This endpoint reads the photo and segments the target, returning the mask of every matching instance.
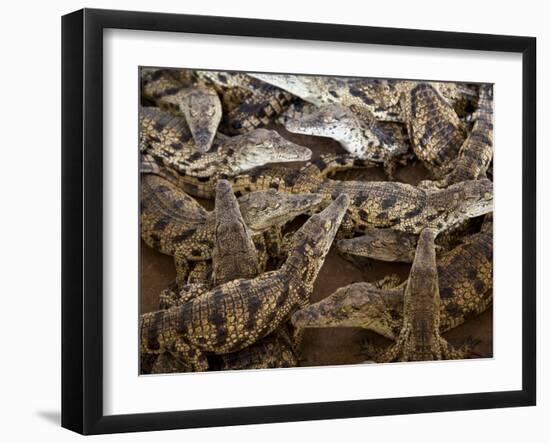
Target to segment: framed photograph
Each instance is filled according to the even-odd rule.
[[[83,434],[94,434],[536,405],[536,396],[536,176],[535,38],[217,17],[84,9],[62,17],[62,254],[62,426]]]

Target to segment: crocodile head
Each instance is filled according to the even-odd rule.
[[[340,288],[323,300],[299,310],[292,316],[291,321],[294,326],[299,328],[350,327],[357,327],[371,330],[391,339],[395,339],[396,334],[399,330],[402,313],[403,297],[403,289],[381,290],[366,282],[359,282]]]
[[[310,159],[312,153],[310,149],[296,144],[285,139],[274,130],[260,129],[256,129],[241,136],[233,137],[232,141],[236,155],[234,161],[236,167],[242,172],[270,163],[302,161],[306,161]]]
[[[248,227],[254,232],[262,232],[273,226],[280,226],[293,219],[299,215],[314,210],[323,202],[324,198],[321,194],[290,194],[277,192],[274,188],[269,190],[250,193],[239,198],[239,204],[243,218]]]
[[[201,88],[189,88],[179,104],[179,108],[184,115],[194,140],[196,149],[200,152],[207,152],[211,147],[222,117],[222,108],[220,100],[217,94],[213,89]]]
[[[324,136],[334,138],[345,138],[347,131],[351,131],[355,128],[359,129],[358,122],[355,116],[347,107],[337,104],[330,104],[317,107],[309,112],[305,112],[293,119],[289,119],[285,124],[286,129],[291,132],[309,135]]]
[[[284,122],[285,127],[289,132],[307,135],[326,137],[336,140],[349,152],[362,158],[374,155],[374,148],[381,147],[390,152],[395,152],[400,150],[397,142],[392,135],[381,127],[373,123],[368,126],[361,122],[357,116],[348,107],[338,104],[329,104],[318,107],[309,113],[304,113],[294,118],[290,118]]]
[[[414,258],[414,253],[417,242],[417,236],[387,228],[371,228],[365,230],[364,235],[358,237],[346,239],[342,239],[338,241],[338,248],[341,253],[373,258],[377,260],[402,262],[411,263]]]
[[[218,180],[216,189],[215,212],[216,222],[214,240],[214,247],[212,253],[213,269],[212,276],[214,287],[236,278],[253,278],[258,274],[259,268],[256,250],[250,235],[249,229],[242,218],[237,199],[234,194],[230,183],[226,180]]]
[[[478,180],[469,180],[454,184],[445,189],[428,192],[428,205],[441,209],[442,216],[438,220],[438,227],[441,230],[461,222],[467,219],[487,214],[493,210],[493,183],[488,179],[482,179]]]
[[[342,194],[325,209],[321,212],[310,217],[298,231],[294,235],[291,241],[292,247],[287,260],[283,266],[284,269],[291,278],[299,280],[301,285],[308,287],[312,286],[331,246],[334,238],[349,205],[350,201],[349,196]]]
[[[319,88],[318,81],[318,77],[307,76],[301,75],[302,76],[283,74],[272,74],[256,73],[254,74],[249,74],[250,76],[258,79],[282,89],[283,89],[300,98],[311,103],[318,105],[322,104],[324,100],[321,96],[322,92]]]

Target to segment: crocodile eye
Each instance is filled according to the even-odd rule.
[[[276,209],[280,207],[282,205],[278,202],[269,202],[268,205],[268,207],[272,209]]]

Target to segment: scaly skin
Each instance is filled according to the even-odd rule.
[[[310,162],[300,168],[293,169],[270,165],[256,168],[246,173],[228,179],[236,195],[240,195],[272,188],[283,193],[315,193],[334,198],[343,193],[350,197],[351,203],[346,220],[346,231],[364,232],[370,228],[389,228],[416,234],[426,227],[434,228],[439,232],[447,229],[470,218],[485,214],[492,210],[492,182],[487,179],[466,181],[452,185],[445,189],[432,188],[427,189],[397,182],[376,182],[342,181],[327,179],[328,175],[340,169],[370,166],[368,161],[337,155],[328,155]],[[167,168],[170,173],[169,179],[187,192],[197,197],[212,198],[212,187],[216,184],[216,179],[200,182],[191,177],[175,173]]]
[[[220,180],[217,185],[216,206],[215,212],[216,216],[215,245],[212,255],[213,271],[213,287],[238,278],[252,278],[260,274],[260,266],[250,230],[246,226],[239,210],[239,205],[228,181]],[[283,326],[270,334],[244,349],[228,354],[220,355],[222,370],[254,369],[297,366],[297,356],[287,327]],[[247,208],[247,214],[252,215],[252,207],[265,211],[267,205],[277,204],[275,199],[258,199],[254,201],[250,197],[258,194],[248,194],[245,202],[241,197],[241,204]],[[280,232],[280,225],[276,228]],[[263,218],[259,213],[258,218]],[[288,217],[287,211],[284,217]]]
[[[252,236],[242,217],[237,199],[234,194],[228,181],[224,180],[218,180],[215,207],[214,247],[212,253],[213,271],[212,275],[214,287],[238,278],[251,278],[257,276],[260,272],[259,262]]]
[[[282,138],[275,130],[257,129],[244,135],[229,137],[217,134],[209,152],[201,153],[195,149],[195,144],[185,120],[154,108],[140,108],[140,149],[153,157],[160,163],[175,170],[181,175],[195,177],[198,182],[215,180],[219,178],[230,177],[268,163],[279,162],[304,161],[310,159],[311,151],[307,148],[295,144]]]
[[[222,117],[222,106],[216,91],[203,85],[197,86],[185,85],[168,72],[159,70],[152,73],[147,81],[143,82],[142,90],[144,97],[152,100],[161,107],[176,111],[184,116],[194,140],[196,149],[200,152],[207,152],[211,147]]]
[[[238,370],[295,367],[299,365],[292,337],[285,324],[277,330],[248,347],[234,353],[225,354],[221,356],[221,361],[220,370]]]
[[[357,255],[383,261],[391,261],[408,263],[412,263],[417,243],[417,235],[405,233],[389,228],[372,228],[366,230],[363,236],[347,239],[338,240],[338,248],[341,253]]]
[[[418,234],[423,228],[431,228],[439,232],[447,229],[467,219],[485,214],[492,211],[492,182],[486,179],[462,182],[440,190],[426,190],[403,183],[393,182],[369,182],[339,181],[327,180],[321,186],[314,188],[316,193],[336,195],[343,193],[349,195],[351,199],[350,209],[347,216],[352,226],[351,231],[362,232],[370,228],[390,228],[412,234]]]
[[[154,92],[163,90],[162,84],[168,84],[172,86],[189,87],[196,86],[212,88],[219,94],[224,106],[224,113],[230,111],[240,104],[238,103],[246,98],[253,92],[246,86],[255,80],[243,73],[227,73],[216,71],[204,71],[188,69],[160,68],[141,68],[142,94],[148,99],[156,100]],[[224,95],[230,91],[235,92],[231,96],[232,100],[226,101]]]
[[[415,86],[419,82],[389,79],[349,78],[335,77],[277,74],[263,74],[255,73],[250,76],[272,84],[288,91],[304,100],[317,106],[338,103],[351,109],[358,115],[368,119],[373,118],[380,121],[405,122],[402,108],[401,95]],[[470,105],[475,102],[477,95],[476,87],[471,85],[442,82],[429,82],[461,116],[465,116]]]
[[[416,155],[432,172],[436,177],[444,175],[450,170],[466,137],[466,132],[463,124],[454,110],[442,96],[437,89],[426,83],[419,83],[403,95],[403,110],[412,146]]]
[[[173,168],[164,166],[161,158],[155,158],[148,154],[142,156],[141,171],[160,175],[175,184],[190,195],[199,198],[214,199],[216,183],[219,178],[225,178],[231,183],[236,195],[243,195],[247,193],[272,189],[287,193],[302,193],[321,186],[325,178],[338,171],[356,168],[376,167],[375,163],[353,157],[348,154],[332,154],[324,155],[298,168],[288,168],[281,165],[267,165],[258,167],[246,173],[231,177],[224,175],[210,177],[195,177],[178,171]]]
[[[214,214],[206,211],[192,198],[170,182],[159,176],[152,174],[142,174],[140,190],[140,227],[142,239],[152,248],[164,254],[175,256],[179,284],[185,283],[188,270],[188,261],[203,261],[211,258],[216,223]],[[245,223],[256,238],[273,227],[279,227],[303,212],[312,211],[323,202],[322,196],[313,194],[303,194],[291,195],[269,191],[258,192],[242,197],[241,211]]]
[[[332,104],[322,106],[297,118],[287,120],[284,127],[289,131],[294,133],[333,138],[340,143],[342,147],[355,156],[359,158],[390,164],[407,152],[409,146],[400,139],[396,138],[394,132],[387,131],[375,120],[368,125],[348,108],[339,104]]]
[[[477,118],[471,131],[461,148],[454,168],[444,180],[444,186],[466,180],[471,180],[485,176],[493,156],[493,115],[492,86],[483,84],[480,88],[480,93],[477,114]]]
[[[222,123],[222,131],[228,134],[244,134],[259,127],[265,126],[273,121],[275,117],[285,110],[294,99],[291,94],[277,87],[258,80],[247,74],[212,71],[191,71],[196,82],[211,85],[224,97],[224,102],[233,99],[233,105],[225,111]],[[188,76],[189,73],[180,72],[180,76]],[[237,89],[236,98],[234,93]]]
[[[225,180],[219,180],[217,188],[215,212],[214,248],[212,252],[213,274],[213,286],[217,286],[239,278],[254,278],[260,273],[260,267],[256,251],[250,231],[245,224],[239,208],[239,204],[231,189],[230,184]],[[255,369],[267,367],[288,367],[297,365],[297,359],[288,334],[284,329],[276,331],[248,347],[234,353],[221,355],[222,369]],[[209,288],[205,285],[190,284],[180,293],[177,287],[170,287],[162,293],[162,308],[180,305],[207,292]],[[158,374],[164,373],[185,372],[189,370],[177,353],[169,351],[159,355],[150,372]]]
[[[413,262],[418,239],[418,235],[405,233],[391,228],[370,228],[365,231],[365,235],[352,238],[338,240],[338,250],[348,258],[349,254],[382,261],[395,262],[412,263]],[[436,249],[438,253],[442,250],[448,250],[452,249],[465,237],[473,234],[479,231],[479,223],[473,219],[469,218],[453,226],[439,234],[436,240]]]
[[[221,354],[234,352],[249,346],[274,331],[291,316],[294,311],[308,303],[314,283],[349,203],[347,196],[340,196],[322,212],[311,217],[296,234],[297,238],[296,246],[281,269],[263,274],[253,279],[240,279],[231,281],[174,308],[143,314],[140,318],[140,348],[142,354],[161,353],[174,350],[194,370],[207,370],[206,353]]]
[[[179,70],[156,70],[145,75],[142,89],[145,97],[153,100],[157,104],[162,105],[168,100],[175,100],[170,97],[180,94],[179,89],[184,91],[189,88],[196,88],[215,92],[219,97],[223,111],[223,115],[220,130],[227,134],[243,134],[257,128],[268,124],[290,104],[294,98],[291,94],[274,86],[260,81],[244,73],[234,73],[215,71],[199,71],[183,69]]]
[[[485,221],[481,232],[465,238],[462,243],[450,251],[439,256],[437,260],[437,271],[439,278],[440,303],[439,307],[440,323],[440,332],[443,333],[462,324],[469,319],[486,310],[492,302],[492,227],[490,221]],[[291,320],[296,327],[358,327],[368,329],[394,340],[399,334],[403,319],[404,284],[395,288],[383,290],[368,283],[363,282],[352,284],[339,289],[328,297],[295,313]],[[352,251],[350,242],[348,252],[355,252],[362,256],[362,248]]]
[[[402,327],[396,343],[378,357],[378,361],[386,362],[395,361],[415,361],[438,360],[453,357],[449,345],[440,335],[440,301],[435,249],[435,231],[426,228],[420,234],[416,252],[404,293],[403,320]]]

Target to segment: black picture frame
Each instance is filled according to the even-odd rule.
[[[536,405],[536,84],[536,38],[525,37],[385,28],[157,13],[83,9],[64,16],[62,20],[62,426],[83,434],[94,434],[297,421]],[[216,409],[106,416],[103,412],[102,274],[103,258],[103,149],[102,145],[103,129],[103,30],[108,28],[327,41],[507,52],[522,54],[523,73],[522,166],[523,199],[522,320],[522,389],[515,391],[428,396]]]

